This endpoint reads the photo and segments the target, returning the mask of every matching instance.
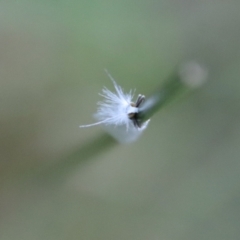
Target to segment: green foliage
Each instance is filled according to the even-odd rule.
[[[239,190],[240,175],[239,156],[240,129],[239,104],[240,89],[239,20],[240,1],[185,1],[181,0],[141,1],[134,0],[126,1],[36,1],[25,0],[21,1],[0,1],[0,16],[0,122],[0,240],[22,239],[27,240],[58,239],[117,239],[131,240],[152,239],[197,239],[238,240],[240,235],[239,226],[240,201]],[[141,139],[132,145],[118,145],[98,127],[89,129],[79,129],[79,125],[90,122],[98,100],[97,94],[104,85],[111,88],[111,83],[105,75],[103,69],[107,68],[125,90],[134,88],[148,97],[156,86],[161,86],[178,63],[193,58],[204,64],[209,70],[209,81],[203,87],[187,97],[175,100],[174,104],[161,110],[155,114]]]

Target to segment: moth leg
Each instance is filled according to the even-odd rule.
[[[144,102],[145,98],[145,96],[140,94],[139,94],[136,102],[135,105],[137,108]]]
[[[130,117],[128,118],[132,120],[134,127],[138,128],[137,129],[141,128],[141,124],[139,120],[138,121],[137,113],[131,113],[127,115]],[[145,96],[140,94],[139,94],[137,99],[135,103],[131,103],[131,106],[138,108],[143,103],[145,99]]]

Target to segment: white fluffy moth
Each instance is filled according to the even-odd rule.
[[[113,83],[116,92],[112,92],[105,87],[102,89],[102,93],[98,94],[103,97],[103,101],[98,102],[98,107],[97,112],[93,115],[97,121],[96,123],[85,125],[81,125],[82,128],[87,127],[98,125],[103,125],[104,129],[118,141],[121,143],[127,143],[135,141],[139,137],[143,131],[147,126],[150,120],[148,120],[142,123],[138,120],[137,115],[139,111],[139,107],[141,106],[145,99],[144,95],[139,94],[135,103],[133,100],[134,95],[131,89],[129,93],[124,93],[123,89],[119,86],[109,73],[105,70],[107,74]]]

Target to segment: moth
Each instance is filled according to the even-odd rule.
[[[81,125],[82,128],[87,127],[98,125],[103,125],[106,131],[111,134],[114,138],[123,143],[127,142],[131,142],[137,139],[143,130],[145,130],[150,120],[146,120],[143,124],[138,118],[139,109],[145,100],[145,95],[139,94],[135,102],[133,101],[134,95],[133,91],[131,89],[127,94],[123,90],[116,82],[109,73],[105,70],[107,74],[111,80],[115,88],[115,92],[113,92],[108,89],[104,87],[99,95],[104,99],[97,103],[98,107],[97,112],[93,115],[97,121],[96,123],[85,125]]]

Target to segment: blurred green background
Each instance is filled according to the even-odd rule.
[[[0,239],[49,240],[82,239],[160,240],[225,239],[238,240],[240,235],[240,91],[240,1],[189,0],[109,1],[45,0],[37,1],[23,0],[19,1],[1,0],[0,8]],[[79,125],[92,123],[99,93],[104,85],[112,90],[112,85],[102,69],[107,68],[119,84],[126,90],[136,88],[136,93],[149,94],[171,74],[175,66],[183,61],[194,59],[204,64],[209,69],[209,82],[188,97],[184,97],[158,112],[152,119],[148,128],[137,142],[129,145],[118,145],[105,136],[101,127],[79,129]]]

